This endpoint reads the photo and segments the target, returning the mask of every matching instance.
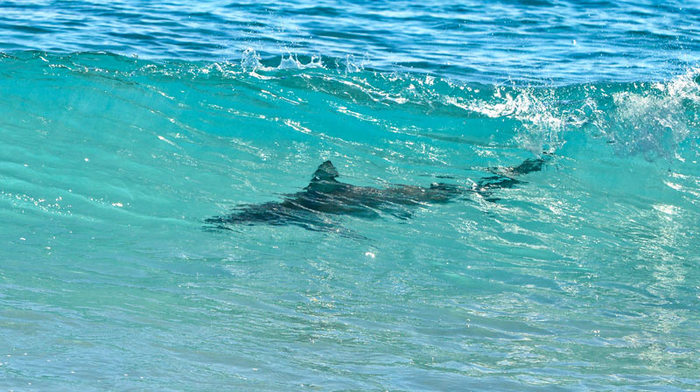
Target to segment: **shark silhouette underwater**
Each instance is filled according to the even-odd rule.
[[[475,194],[493,202],[500,200],[492,195],[494,190],[514,187],[523,182],[517,178],[528,173],[540,171],[545,163],[545,158],[529,159],[517,166],[505,168],[489,168],[491,175],[482,178],[472,186],[468,187],[446,183],[434,183],[427,187],[408,185],[396,185],[386,188],[378,188],[352,185],[338,181],[339,173],[330,161],[325,161],[317,168],[308,186],[300,192],[286,195],[282,201],[240,205],[231,214],[204,219],[208,229],[230,230],[232,225],[249,225],[264,224],[276,226],[285,225],[294,225],[316,231],[336,231],[331,215],[347,215],[372,219],[381,217],[384,212],[401,219],[407,219],[412,216],[408,207],[447,203],[456,199]]]

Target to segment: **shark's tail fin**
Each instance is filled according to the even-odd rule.
[[[534,172],[541,171],[543,166],[545,162],[545,158],[539,158],[535,159],[527,159],[519,165],[514,167],[510,168],[509,173],[513,175],[523,175],[528,174]]]
[[[486,200],[492,201],[496,201],[499,199],[491,197],[491,192],[496,189],[508,188],[512,188],[524,182],[517,177],[531,173],[541,171],[547,161],[551,160],[552,154],[545,154],[540,157],[527,159],[517,166],[511,167],[493,167],[488,169],[493,175],[485,177],[479,180],[476,185],[474,191],[485,197]]]

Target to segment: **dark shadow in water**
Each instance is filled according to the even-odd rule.
[[[488,168],[492,175],[482,178],[471,188],[447,183],[434,183],[427,187],[408,185],[396,185],[386,188],[378,188],[353,185],[337,181],[339,173],[330,160],[322,163],[315,172],[309,185],[299,192],[285,196],[282,201],[242,205],[235,208],[230,214],[212,217],[205,220],[207,230],[230,230],[235,225],[254,225],[263,224],[275,226],[295,225],[311,231],[339,232],[338,226],[329,217],[333,215],[346,215],[369,219],[378,219],[385,213],[402,220],[411,219],[411,207],[423,205],[443,204],[465,196],[476,194],[491,202],[500,200],[493,195],[494,191],[506,188],[512,188],[523,182],[517,178],[530,173],[541,171],[548,156],[542,158],[528,159],[518,166],[503,168]]]

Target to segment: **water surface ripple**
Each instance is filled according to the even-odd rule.
[[[359,63],[385,71],[410,70],[481,81],[526,80],[565,82],[607,80],[645,80],[663,78],[697,63],[700,58],[699,27],[700,9],[696,2],[676,1],[522,1],[506,0],[490,2],[476,1],[332,1],[250,2],[212,1],[202,2],[121,0],[113,2],[73,1],[0,1],[0,51],[35,49],[67,52],[104,51],[145,57],[191,60],[238,60],[249,47],[276,63],[281,55],[329,56],[329,63]]]
[[[552,1],[478,2],[339,1],[270,3],[127,1],[110,2],[62,1],[0,2],[0,390],[100,391],[107,390],[558,390],[696,390],[700,382],[700,99],[697,4],[682,2]],[[319,163],[331,159],[345,183],[378,188],[401,184],[429,187],[432,182],[470,189],[482,179],[537,157],[547,157],[542,169],[518,176],[515,186],[495,190],[488,198],[477,192],[443,203],[373,206],[374,216],[312,213],[324,223],[317,232],[292,225],[229,225],[226,230],[210,230],[205,219],[227,214],[239,205],[273,202],[306,187]]]

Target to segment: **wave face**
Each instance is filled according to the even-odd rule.
[[[327,56],[344,64],[361,65],[382,71],[411,70],[473,81],[489,82],[510,80],[567,83],[577,82],[658,80],[677,74],[700,61],[697,20],[700,16],[698,3],[685,1],[529,0],[507,0],[493,1],[469,0],[427,1],[381,0],[377,1],[297,0],[284,2],[262,1],[145,1],[127,0],[108,2],[47,0],[43,1],[0,1],[0,51],[39,50],[54,52],[109,52],[148,58],[216,61],[239,60],[246,49],[256,50],[263,58],[272,61],[290,53],[301,56]]]
[[[267,65],[251,50],[238,62],[149,61],[109,54],[11,53],[0,57],[0,250],[0,375],[2,388],[81,389],[288,390],[301,386],[325,389],[450,390],[472,389],[523,390],[557,386],[566,389],[655,388],[688,389],[698,385],[698,300],[700,228],[700,72],[692,69],[661,82],[598,82],[550,87],[484,84],[422,74],[325,67],[326,60],[307,62],[285,56],[278,66]],[[518,187],[496,190],[496,203],[474,195],[445,204],[405,206],[404,215],[377,210],[380,217],[322,216],[332,230],[317,232],[294,226],[232,226],[230,230],[206,230],[204,220],[246,203],[275,201],[306,186],[318,164],[330,158],[345,182],[381,188],[394,184],[422,185],[441,182],[468,187],[491,174],[486,168],[512,166],[545,153],[550,157],[541,171],[522,176]]]
[[[526,0],[478,1],[207,1],[109,1],[0,1],[0,390],[492,390],[690,390],[700,385],[700,230],[700,8],[691,2]],[[281,215],[265,210],[308,185],[314,171],[325,160],[332,160],[343,182],[380,189],[402,184],[442,192],[489,187],[448,198],[407,203],[421,188],[403,187],[406,197],[346,207],[341,215],[308,210],[292,224],[241,224],[217,218],[238,210],[237,220]]]

